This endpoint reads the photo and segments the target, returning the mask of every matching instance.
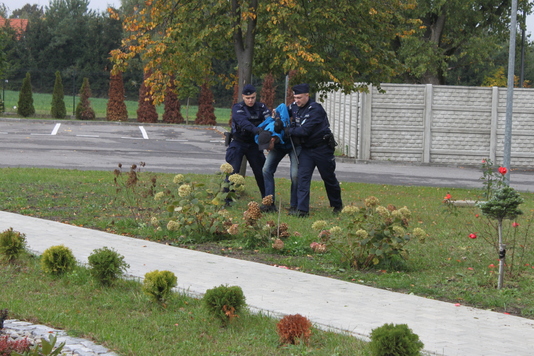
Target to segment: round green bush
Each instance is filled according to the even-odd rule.
[[[226,323],[238,312],[246,305],[245,298],[241,287],[237,286],[232,286],[223,285],[207,290],[203,298],[203,302],[209,311],[211,313],[225,323]]]
[[[10,262],[14,260],[24,251],[26,247],[26,243],[25,234],[18,232],[13,230],[13,228],[9,228],[0,234],[0,254],[4,255],[6,259]]]
[[[114,250],[107,247],[93,250],[92,254],[88,257],[88,261],[91,275],[103,285],[109,285],[121,276],[130,266],[124,261],[124,257]]]
[[[165,270],[163,271],[156,270],[151,272],[146,273],[144,278],[142,290],[149,296],[154,300],[161,303],[168,299],[170,295],[172,290],[177,284],[177,278],[173,272],[167,271]]]
[[[383,326],[373,329],[371,333],[371,341],[369,345],[372,356],[418,356],[423,348],[424,344],[419,339],[418,335],[414,334],[412,330],[405,324],[384,324]]]
[[[72,252],[69,248],[62,245],[53,246],[44,251],[41,257],[41,265],[42,269],[45,273],[52,274],[60,274],[71,271],[73,270],[76,264],[76,261]]]

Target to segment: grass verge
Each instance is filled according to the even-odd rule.
[[[120,280],[110,287],[103,287],[94,282],[86,268],[77,265],[74,271],[60,277],[46,275],[39,268],[39,260],[34,256],[26,255],[13,264],[0,264],[0,283],[2,287],[2,298],[0,307],[9,309],[10,316],[64,329],[72,336],[88,338],[122,355],[325,355],[369,355],[367,344],[351,336],[313,329],[309,344],[291,345],[280,345],[276,329],[276,319],[263,314],[254,314],[246,310],[225,327],[203,307],[201,300],[175,292],[164,306],[153,302],[142,292],[140,283],[132,280]]]

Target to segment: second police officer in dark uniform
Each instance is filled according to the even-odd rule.
[[[293,87],[294,98],[295,102],[289,106],[289,111],[292,118],[292,127],[285,129],[289,136],[300,140],[301,150],[299,155],[298,178],[297,211],[293,214],[301,217],[309,215],[310,189],[312,177],[315,167],[317,167],[324,184],[329,201],[334,213],[340,212],[342,208],[341,189],[335,174],[335,142],[331,132],[327,115],[322,106],[309,98],[309,84],[300,84]]]
[[[232,107],[232,127],[231,134],[233,138],[228,147],[226,153],[226,160],[233,168],[233,173],[239,173],[243,157],[245,156],[250,165],[262,197],[265,197],[265,191],[264,180],[262,170],[265,160],[264,152],[259,150],[258,145],[253,138],[262,130],[257,126],[264,121],[266,117],[270,116],[270,111],[266,105],[256,101],[256,90],[253,85],[248,84],[243,88],[242,95],[243,101],[236,104]]]

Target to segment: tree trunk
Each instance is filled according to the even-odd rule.
[[[251,0],[247,7],[253,14],[246,23],[242,21],[242,17],[239,0],[232,0],[231,3],[235,20],[234,27],[234,47],[238,64],[238,77],[239,93],[241,93],[244,85],[251,83],[252,69],[257,21],[256,11],[258,7],[258,0]],[[242,28],[246,26],[246,32],[243,33]]]

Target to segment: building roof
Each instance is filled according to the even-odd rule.
[[[28,19],[7,19],[0,17],[0,27],[8,26],[14,29],[18,38],[26,31],[28,23]]]

